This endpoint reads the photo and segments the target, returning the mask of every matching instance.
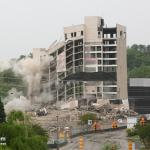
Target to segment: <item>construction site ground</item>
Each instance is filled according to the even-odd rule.
[[[112,124],[112,119],[113,121],[114,114],[107,115],[107,117],[102,115],[101,113],[94,112],[83,110],[81,111],[76,109],[74,110],[57,110],[56,109],[48,111],[48,114],[44,116],[32,116],[32,120],[36,123],[41,125],[43,128],[47,130],[49,134],[49,138],[52,139],[52,138],[55,139],[56,137],[56,135],[57,127],[62,129],[66,127],[69,127],[71,130],[72,134],[75,134],[83,131],[84,130],[91,129],[86,125],[84,125],[84,126],[78,123],[80,122],[79,117],[80,116],[86,113],[95,113],[97,116],[97,118],[104,118],[100,120],[99,119],[100,127],[101,129],[110,128]],[[126,119],[120,124],[118,124],[119,126],[122,125],[126,125]],[[57,119],[56,115],[57,117],[58,115],[58,121]]]

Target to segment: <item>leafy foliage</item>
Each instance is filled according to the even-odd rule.
[[[47,150],[47,141],[48,137],[47,132],[38,125],[34,125],[30,123],[29,119],[25,119],[30,117],[26,117],[26,115],[19,111],[12,111],[8,116],[7,122],[2,124],[0,124],[0,136],[6,137],[6,139],[7,147],[13,150]]]
[[[80,115],[80,119],[83,124],[87,124],[88,122],[88,120],[97,120],[97,118],[96,114],[91,113],[87,113],[85,114],[81,116]]]
[[[108,142],[103,146],[102,150],[119,150],[119,146],[116,144],[111,142]]]
[[[129,77],[133,77],[144,78],[150,78],[150,66],[141,66],[138,68],[136,68],[130,71],[129,73]]]
[[[150,77],[150,45],[147,46],[143,45],[137,45],[136,44],[132,45],[132,46],[128,48],[127,55],[128,72],[128,76],[131,77],[140,77],[138,78],[146,77]]]
[[[143,126],[142,126],[138,123],[135,127],[137,133],[143,143],[145,147],[146,148],[150,148],[150,122],[148,122]]]
[[[5,122],[6,114],[5,116],[4,106],[2,102],[1,101],[1,96],[0,98],[0,123],[1,123]]]
[[[128,129],[126,130],[127,132],[128,137],[131,137],[137,135],[137,133],[135,129],[134,128],[132,129]]]
[[[7,122],[11,123],[15,122],[16,123],[18,121],[24,121],[25,119],[25,118],[24,114],[20,111],[13,111],[9,114],[8,114],[7,118]]]

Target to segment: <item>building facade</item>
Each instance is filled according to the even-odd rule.
[[[121,99],[123,104],[128,107],[127,80],[127,71],[126,48],[126,28],[123,26],[118,24],[114,27],[108,27],[106,26],[103,18],[95,16],[84,17],[84,24],[70,26],[68,27],[64,27],[64,41],[53,44],[48,50],[49,54],[53,59],[50,63],[49,69],[50,75],[51,87],[51,91],[57,101],[66,101],[70,99],[78,100],[83,99],[94,99],[109,100],[113,103],[117,99]]]
[[[142,114],[150,114],[150,78],[130,78],[129,81],[128,93],[129,97],[129,101],[130,109],[134,110],[134,111],[139,113]]]

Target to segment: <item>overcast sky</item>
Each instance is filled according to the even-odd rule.
[[[117,22],[127,27],[127,34],[128,38],[127,40],[127,44],[130,45],[134,43],[141,44],[150,44],[150,0],[0,0],[0,59],[10,58],[17,57],[22,54],[28,54],[34,48],[47,48],[53,41],[61,39],[63,34],[63,26],[69,26],[75,24],[82,24],[83,22],[84,16],[102,16],[109,27],[109,25],[114,27]]]

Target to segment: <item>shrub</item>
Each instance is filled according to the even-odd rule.
[[[107,142],[103,147],[102,150],[119,150],[119,146],[118,145],[111,142]]]
[[[80,117],[81,123],[86,124],[88,123],[88,120],[97,120],[97,118],[96,114],[91,113],[87,113],[81,116]]]
[[[128,137],[129,137],[137,135],[137,133],[135,129],[128,129],[126,130]]]
[[[146,149],[147,147],[147,149],[150,148],[150,123],[148,122],[143,126],[142,126],[139,124],[136,125],[135,128],[137,132],[138,136],[139,134],[140,139],[144,145]]]
[[[9,149],[7,150],[46,150],[48,149],[47,144],[48,137],[47,132],[38,125],[34,125],[30,123],[30,121],[25,118],[27,118],[22,112],[18,111],[12,111],[8,116],[8,121],[4,123],[0,124],[0,137],[6,137],[6,143]]]

